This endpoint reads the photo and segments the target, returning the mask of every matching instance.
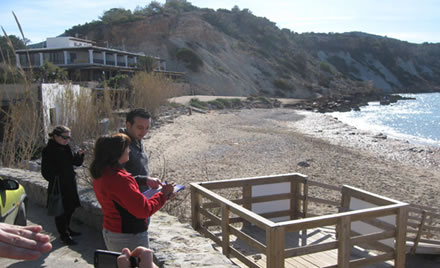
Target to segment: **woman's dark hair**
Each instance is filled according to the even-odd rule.
[[[126,149],[130,145],[131,140],[128,136],[122,133],[110,135],[102,136],[98,138],[95,144],[94,153],[94,158],[90,166],[90,170],[91,176],[96,179],[102,176],[103,170],[107,167],[116,167],[120,165],[118,161]]]
[[[60,136],[64,133],[67,132],[71,132],[71,129],[63,125],[59,125],[55,127],[52,132],[48,134],[51,138],[55,135]]]

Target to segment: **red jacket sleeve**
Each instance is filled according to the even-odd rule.
[[[114,200],[127,210],[131,214],[138,218],[148,218],[157,211],[165,204],[166,200],[166,196],[161,192],[156,193],[156,194],[148,200],[139,190],[138,185],[133,177],[125,173],[118,172],[117,177],[112,183],[114,183],[114,187],[112,187],[115,196]]]

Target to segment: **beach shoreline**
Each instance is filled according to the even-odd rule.
[[[268,109],[217,110],[202,114],[183,115],[153,131],[143,144],[150,154],[152,174],[188,187],[191,182],[261,176],[298,172],[306,175],[313,180],[337,186],[346,184],[401,201],[435,208],[439,208],[440,154],[439,148],[413,144],[389,138],[379,134],[358,130],[341,122],[330,115],[282,108]],[[166,207],[166,211],[188,222],[190,213],[189,191],[185,191],[180,194],[177,202]]]

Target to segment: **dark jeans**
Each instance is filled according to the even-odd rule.
[[[65,214],[55,217],[55,222],[57,230],[58,231],[60,235],[68,235],[68,232],[71,219],[72,215],[73,214],[75,209],[71,209],[73,210],[68,210],[63,213]]]

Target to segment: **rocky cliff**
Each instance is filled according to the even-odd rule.
[[[143,9],[138,9],[132,14],[130,10],[113,9],[105,13],[99,20],[76,26],[66,31],[65,35],[85,37],[98,41],[105,41],[115,46],[135,51],[144,51],[147,55],[158,56],[167,60],[168,70],[184,71],[192,93],[201,94],[246,96],[253,94],[281,97],[307,98],[321,96],[337,96],[364,93],[387,93],[440,91],[440,44],[423,44],[419,45],[388,38],[362,33],[326,34],[299,34],[287,29],[280,29],[272,22],[264,18],[254,16],[250,10],[235,7],[231,10],[200,9],[189,4],[171,1],[164,5],[153,2]]]

